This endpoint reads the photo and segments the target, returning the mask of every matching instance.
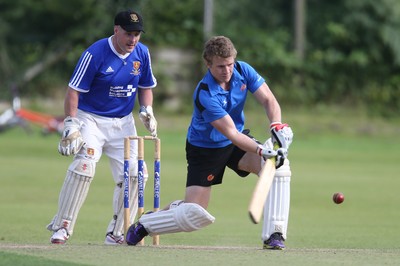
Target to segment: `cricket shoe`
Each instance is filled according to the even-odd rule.
[[[283,250],[285,249],[284,240],[281,233],[273,233],[268,240],[264,241],[263,245],[263,249],[279,250]]]
[[[109,245],[120,245],[124,243],[124,237],[123,235],[119,236],[115,236],[110,232],[106,234],[106,238],[105,239],[104,244]]]
[[[59,229],[53,233],[52,237],[50,238],[50,242],[53,244],[65,244],[68,239],[69,239],[69,234],[66,228],[61,228]]]
[[[148,233],[146,229],[144,227],[139,221],[140,217],[143,215],[150,214],[154,212],[152,211],[148,211],[146,212],[141,214],[137,222],[133,224],[129,227],[127,232],[126,235],[126,241],[128,245],[135,245],[139,243],[144,237],[148,235]]]
[[[130,226],[127,232],[126,239],[127,244],[130,245],[135,245],[139,243],[144,237],[148,235],[148,233],[144,227],[140,222],[136,222],[136,223]]]

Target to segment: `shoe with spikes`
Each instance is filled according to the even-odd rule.
[[[50,242],[53,244],[65,244],[68,239],[69,239],[69,234],[66,228],[61,228],[59,229],[53,233],[52,237],[50,238]]]
[[[268,240],[264,241],[263,245],[263,249],[280,250],[285,250],[284,239],[281,233],[276,233],[278,232],[274,233],[273,233]]]

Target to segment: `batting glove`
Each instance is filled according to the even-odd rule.
[[[275,157],[275,164],[276,170],[284,164],[284,160],[287,158],[288,154],[288,150],[284,148],[277,148],[275,144],[275,146],[276,150],[273,149],[274,145],[272,143],[272,139],[270,138],[261,146],[260,144],[259,148],[262,149],[268,150],[272,156],[266,158],[266,157],[263,156],[264,160],[268,159],[268,158]],[[257,151],[258,153],[258,148]]]
[[[68,156],[77,154],[81,148],[82,148],[85,143],[81,135],[80,131],[82,124],[77,118],[68,116],[64,120],[64,128],[61,139],[58,146],[58,150],[61,155]]]
[[[283,124],[280,122],[274,122],[270,124],[270,129],[272,136],[272,141],[273,143],[277,143],[279,147],[288,150],[290,145],[291,145],[293,138],[293,134],[292,130],[289,126],[288,124]]]
[[[142,122],[146,128],[151,134],[154,137],[158,136],[157,135],[157,122],[154,116],[152,106],[141,106],[139,112],[139,117]]]
[[[284,163],[284,161],[287,157],[288,153],[287,149],[283,148],[279,148],[276,152],[277,152],[276,160],[275,161],[275,165],[276,169],[277,169],[283,165]]]
[[[264,158],[264,160],[277,156],[277,151],[275,151],[275,150],[262,145],[259,145],[257,148],[256,153]]]

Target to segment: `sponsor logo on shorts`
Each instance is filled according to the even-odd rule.
[[[215,176],[211,174],[207,176],[207,180],[210,181],[212,181],[215,177]]]

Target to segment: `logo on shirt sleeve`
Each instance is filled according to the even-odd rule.
[[[133,64],[133,68],[131,74],[135,75],[135,76],[140,74],[140,67],[141,63],[138,61],[134,61]]]

